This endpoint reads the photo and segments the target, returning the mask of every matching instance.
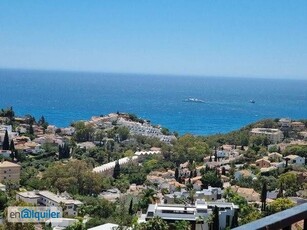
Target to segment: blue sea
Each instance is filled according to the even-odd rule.
[[[272,118],[289,117],[293,119],[307,118],[307,80],[261,79],[222,77],[165,76],[159,75],[145,75],[73,72],[40,71],[20,70],[9,70],[1,69],[0,74],[0,108],[12,106],[17,114],[22,116],[28,114],[34,115],[37,119],[43,115],[49,123],[62,127],[68,126],[73,121],[88,119],[95,115],[102,115],[117,111],[133,113],[140,117],[148,119],[154,124],[159,124],[181,134],[188,133],[203,135],[218,133],[225,133],[239,128],[249,123],[265,118]],[[188,103],[182,101],[190,97],[197,98],[205,101],[205,103]],[[255,100],[254,104],[249,100]]]

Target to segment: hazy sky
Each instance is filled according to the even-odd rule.
[[[307,78],[307,0],[301,0],[198,0],[121,0],[39,0],[0,0],[0,68],[21,68],[115,72],[155,73],[176,74],[250,76],[291,77]]]

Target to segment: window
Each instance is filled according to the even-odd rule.
[[[293,163],[296,163],[296,160],[293,160]]]
[[[6,170],[4,170],[4,173],[6,173]]]

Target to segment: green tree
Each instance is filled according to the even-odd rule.
[[[4,210],[5,209],[7,205],[8,199],[7,195],[3,192],[1,190],[0,195],[0,210]]]
[[[180,221],[175,221],[175,223],[173,225],[175,229],[176,230],[190,230],[191,228],[191,226],[189,222],[182,220]]]
[[[119,161],[116,161],[115,166],[113,172],[113,177],[114,179],[118,179],[120,175],[121,171]]]
[[[92,140],[92,139],[94,135],[94,129],[92,125],[90,124],[85,124],[85,122],[80,121],[73,124],[72,125],[75,129],[74,138],[75,138],[77,142],[83,142]]]
[[[10,108],[2,109],[1,109],[0,113],[0,117],[6,117],[10,119],[11,120],[14,118],[15,114],[13,110],[13,107],[8,107]]]
[[[137,230],[168,230],[169,228],[168,224],[159,217],[155,217],[144,223],[142,223],[134,228]]]
[[[201,180],[205,188],[208,188],[209,185],[213,187],[222,187],[223,185],[223,184],[220,177],[215,173],[217,172],[215,172],[211,170],[207,172],[202,176]]]
[[[268,203],[267,211],[267,215],[269,215],[285,210],[289,208],[294,207],[295,204],[289,199],[287,198],[279,198],[273,201],[269,204]]]
[[[155,201],[156,191],[150,188],[148,189],[146,189],[142,191],[140,199],[138,204],[141,209],[145,210],[147,209],[149,204],[151,204]]]
[[[129,130],[127,127],[119,127],[117,130],[117,132],[119,136],[120,141],[124,141],[124,140],[128,139],[130,131]]]
[[[66,230],[84,230],[86,229],[82,222],[78,221],[74,223],[75,224],[69,226],[64,229]]]
[[[296,193],[299,189],[299,183],[298,183],[296,174],[295,174],[291,172],[287,172],[279,176],[279,182],[281,185],[282,183],[284,187],[286,192],[286,195],[290,196],[292,195],[296,195]]]

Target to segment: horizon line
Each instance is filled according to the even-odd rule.
[[[307,79],[301,76],[300,77],[296,76],[297,77],[285,76],[274,76],[270,75],[266,76],[262,75],[242,74],[235,75],[231,74],[187,74],[165,73],[154,73],[132,72],[122,72],[110,71],[94,70],[60,69],[50,69],[38,68],[16,67],[1,67],[0,65],[0,71],[6,70],[7,71],[22,71],[45,72],[54,72],[73,73],[77,73],[100,74],[110,74],[117,75],[115,74],[122,75],[128,74],[132,75],[155,76],[178,77],[186,77],[209,78],[233,78],[256,79],[279,80],[304,80],[306,81]]]

